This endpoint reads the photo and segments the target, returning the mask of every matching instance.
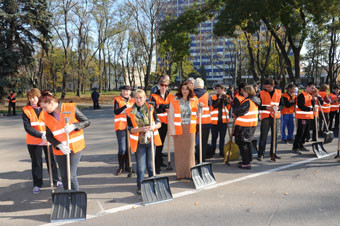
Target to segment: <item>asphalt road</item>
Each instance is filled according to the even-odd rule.
[[[127,178],[125,174],[118,176],[113,175],[117,167],[117,144],[113,126],[113,112],[111,108],[105,108],[96,111],[88,110],[82,110],[91,119],[91,126],[85,130],[86,146],[78,170],[80,188],[88,194],[88,212],[86,221],[69,223],[74,225],[187,225],[316,225],[340,225],[340,193],[340,170],[339,163],[334,160],[334,153],[337,149],[337,139],[325,146],[330,155],[318,160],[311,151],[299,156],[291,153],[291,144],[279,144],[278,152],[282,158],[275,163],[271,162],[267,156],[262,163],[254,160],[252,170],[242,170],[237,168],[237,161],[228,166],[223,163],[221,158],[217,157],[209,160],[213,165],[217,184],[201,190],[195,190],[191,181],[175,181],[175,170],[161,174],[169,177],[174,200],[149,206],[142,206],[140,198],[135,195],[136,187],[136,178]],[[30,168],[30,160],[25,141],[25,134],[20,116],[0,118],[0,225],[57,225],[48,223],[51,209],[51,192],[49,186],[47,170],[45,164],[43,191],[38,195],[32,195],[32,182]],[[306,147],[311,150],[311,142]],[[259,129],[255,135],[259,136]],[[267,144],[267,153],[270,148]]]

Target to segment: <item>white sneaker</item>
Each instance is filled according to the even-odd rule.
[[[56,187],[63,187],[63,183],[60,181],[58,181],[56,185]]]
[[[40,188],[36,186],[33,188],[33,194],[36,195],[40,193]]]

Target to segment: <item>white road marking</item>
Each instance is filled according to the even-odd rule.
[[[210,186],[204,187],[198,190],[191,190],[178,193],[173,195],[174,199],[194,194],[204,191],[210,190],[216,188],[238,182],[257,177],[261,176],[293,167],[300,165],[320,159],[321,159],[332,156],[336,154],[336,152],[334,152],[319,158],[314,158],[308,159],[298,162],[293,163],[261,172],[252,174],[242,177],[222,182],[218,183],[215,184]],[[138,203],[131,204],[105,210],[103,210],[94,215],[87,215],[87,219],[91,219],[99,217],[124,211],[134,209],[141,207],[143,207],[142,202],[138,202]],[[74,222],[63,222],[61,223],[51,223],[43,224],[43,226],[53,226],[69,224]]]

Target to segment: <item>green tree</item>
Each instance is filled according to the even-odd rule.
[[[33,61],[34,45],[38,43],[47,51],[47,46],[45,41],[49,39],[50,23],[50,15],[47,10],[47,4],[46,0],[34,0],[30,1],[22,0],[2,0],[0,3],[0,74],[0,97],[3,97],[4,93],[4,87],[14,88],[19,85],[15,83],[18,70],[21,66],[30,65]]]

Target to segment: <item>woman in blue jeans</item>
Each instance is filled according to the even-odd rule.
[[[141,193],[141,184],[144,179],[144,175],[147,168],[149,176],[150,177],[154,175],[152,168],[152,162],[151,139],[152,135],[154,138],[154,142],[157,146],[161,145],[161,142],[158,130],[161,126],[160,120],[159,120],[155,111],[150,112],[151,106],[146,103],[146,96],[143,90],[140,89],[135,91],[135,104],[130,108],[126,109],[128,128],[130,132],[130,143],[132,152],[135,152],[136,157],[137,169],[137,194],[140,195]],[[150,121],[150,114],[152,114],[152,121]]]

